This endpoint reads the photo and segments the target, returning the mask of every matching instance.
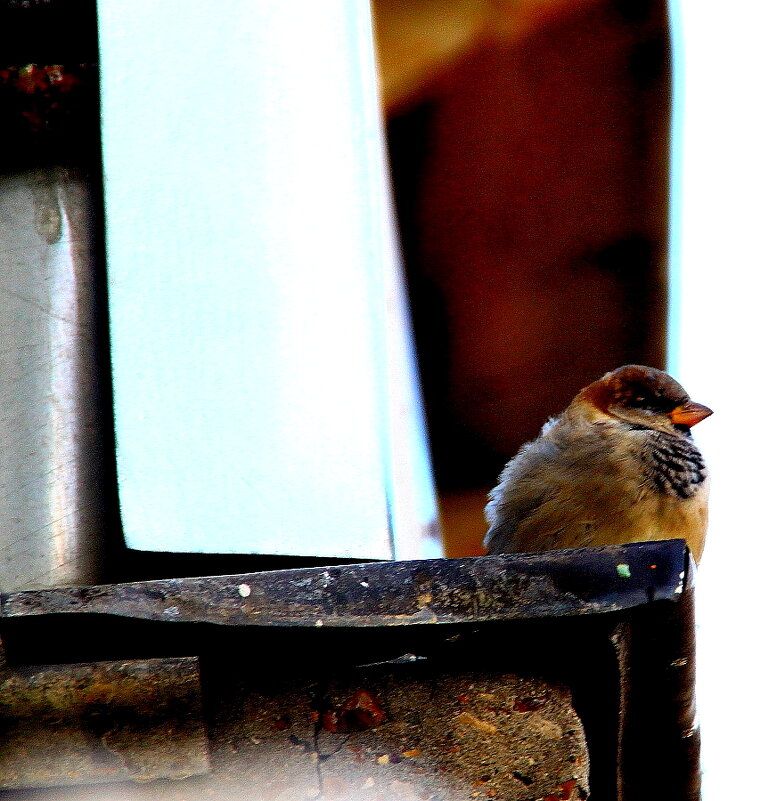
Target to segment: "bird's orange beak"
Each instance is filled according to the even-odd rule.
[[[698,423],[712,414],[713,412],[710,408],[698,403],[689,401],[671,410],[669,414],[672,423],[676,425],[682,425],[690,427]]]

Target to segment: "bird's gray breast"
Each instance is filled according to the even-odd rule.
[[[660,432],[651,432],[642,455],[645,473],[648,479],[658,491],[682,499],[690,498],[696,493],[707,476],[707,470],[701,455],[690,437],[676,436]]]

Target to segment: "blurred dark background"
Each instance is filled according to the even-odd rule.
[[[563,409],[578,389],[619,364],[632,362],[663,366],[665,353],[667,216],[670,73],[667,8],[662,0],[451,0],[374,0],[392,171],[447,550],[452,557],[480,553],[485,496],[503,465],[523,441],[535,437],[545,419]]]

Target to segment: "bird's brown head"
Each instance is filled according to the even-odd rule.
[[[691,401],[687,393],[681,385],[665,372],[650,367],[638,365],[626,365],[608,373],[582,390],[574,401],[594,407],[597,412],[616,419],[633,427],[685,434],[694,425],[712,414],[712,410],[701,404]]]

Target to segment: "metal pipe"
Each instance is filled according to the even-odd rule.
[[[100,531],[102,527],[96,343],[95,338],[95,279],[92,203],[89,181],[79,170],[49,167],[0,176],[0,589],[4,592],[69,584],[91,584],[97,582],[101,557]]]

